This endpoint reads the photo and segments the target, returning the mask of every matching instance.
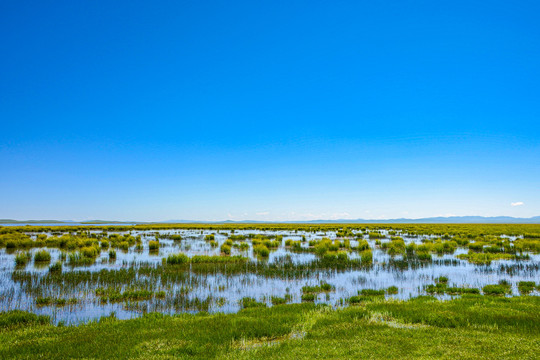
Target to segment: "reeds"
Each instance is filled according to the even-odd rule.
[[[30,252],[20,252],[15,255],[15,262],[16,266],[20,267],[24,267],[29,261],[31,259],[31,255]]]
[[[38,250],[34,255],[34,261],[43,263],[52,261],[51,260],[51,256],[49,252],[45,250]]]
[[[321,282],[319,285],[311,286],[306,286],[302,287],[302,293],[305,294],[313,293],[315,294],[323,292],[330,292],[335,290],[335,286],[329,284],[325,282]]]
[[[54,264],[49,267],[49,272],[52,273],[61,273],[62,271],[62,262],[60,261],[56,261]]]
[[[518,284],[518,288],[520,293],[523,295],[527,295],[534,291],[536,287],[536,285],[534,281],[520,281]]]
[[[245,297],[240,300],[240,305],[243,309],[247,308],[266,307],[266,304],[259,302],[258,302],[253,298],[249,297]]]

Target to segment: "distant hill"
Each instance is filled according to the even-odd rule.
[[[196,223],[213,223],[217,224],[228,223],[326,223],[399,223],[403,224],[410,223],[425,223],[429,224],[454,223],[462,223],[509,224],[540,224],[540,216],[525,218],[520,218],[505,216],[490,217],[476,216],[453,216],[449,217],[433,217],[413,219],[406,218],[371,220],[373,219],[345,219],[327,220],[323,219],[306,221],[268,221],[246,220],[207,221],[191,220],[171,220],[156,222],[122,221],[102,220],[92,220],[80,222],[69,220],[24,220],[0,219],[0,224],[58,224],[75,225],[80,224],[84,225],[117,224],[156,224],[165,223],[169,224]]]
[[[96,224],[94,225],[105,224],[131,224],[144,223],[142,222],[130,222],[118,221],[96,220],[92,220],[79,222],[70,220],[24,220],[4,219],[0,219],[0,224],[22,224],[20,225],[29,224],[48,224],[71,225],[91,225]]]
[[[371,220],[373,219],[345,219],[327,220],[323,219],[304,221],[268,221],[246,220],[241,220],[237,221],[231,220],[211,222],[188,220],[170,220],[162,222],[164,223],[525,223],[540,224],[540,216],[528,218],[520,218],[505,216],[490,217],[476,216],[454,216],[450,217],[433,217],[413,219],[406,218]]]
[[[358,219],[350,220],[352,219],[324,220],[317,220],[309,221],[309,223],[518,223],[522,224],[530,223],[535,224],[540,223],[540,216],[528,218],[518,218],[506,216],[489,217],[477,216],[454,216],[450,217],[435,217],[412,219],[405,218],[389,219],[376,220]]]
[[[73,221],[65,220],[67,221],[59,220],[22,220],[4,219],[0,219],[0,224],[17,224],[21,223],[21,224],[42,223],[69,223]]]

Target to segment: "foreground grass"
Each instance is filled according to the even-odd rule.
[[[107,319],[75,327],[59,327],[43,324],[43,319],[24,313],[6,313],[0,315],[0,358],[40,358],[55,359],[74,358],[167,359],[171,358],[228,359],[299,359],[422,358],[519,359],[538,358],[540,350],[540,298],[535,296],[509,298],[485,296],[467,296],[443,303],[426,297],[403,302],[376,300],[339,310],[308,304],[281,305],[270,308],[249,308],[235,314],[165,316],[157,314],[150,314],[138,319],[123,321]]]

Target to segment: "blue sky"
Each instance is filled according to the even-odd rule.
[[[540,216],[540,22],[538,1],[447,2],[421,1],[197,1],[39,2],[18,1],[0,3],[0,126],[0,218],[31,219],[104,219],[154,221],[173,219],[216,220],[289,220],[418,217],[446,215]]]

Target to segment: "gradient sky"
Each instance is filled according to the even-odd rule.
[[[127,1],[20,1],[0,2],[0,218],[25,219],[99,219],[153,221],[176,219],[213,220],[274,220],[415,218],[441,215],[540,216],[540,3],[536,1]]]

